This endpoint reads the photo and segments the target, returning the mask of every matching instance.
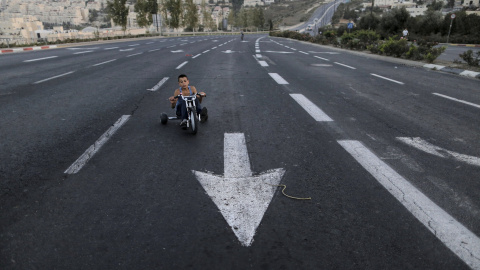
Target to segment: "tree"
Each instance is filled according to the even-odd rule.
[[[98,18],[98,11],[94,9],[90,9],[89,12],[89,22],[91,23],[97,20]]]
[[[188,28],[194,30],[198,25],[198,19],[197,8],[196,4],[193,3],[193,0],[186,0],[185,4],[185,8],[184,25]]]
[[[263,9],[259,7],[256,7],[256,8],[252,10],[253,16],[253,25],[254,27],[258,27],[263,28],[263,27],[265,23],[265,19],[263,11]]]
[[[137,22],[140,27],[147,27],[153,24],[153,14],[157,14],[158,10],[158,4],[156,0],[137,0],[137,2],[134,6],[135,11],[137,14]]]
[[[126,31],[128,13],[129,11],[127,6],[126,5],[126,0],[113,0],[113,2],[109,1],[107,1],[107,12],[108,16],[112,19],[115,24],[122,26],[123,31]]]
[[[408,11],[407,11],[405,7],[401,7],[403,8],[397,8],[393,9],[388,13],[383,16],[380,23],[380,27],[383,32],[384,36],[394,35],[400,33],[405,27],[407,22],[410,17],[410,15]]]
[[[182,17],[183,13],[182,4],[182,0],[164,0],[162,10],[166,24],[175,29],[180,27],[182,24]],[[168,17],[168,14],[170,14],[170,17]]]

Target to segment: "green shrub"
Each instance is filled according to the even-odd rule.
[[[396,37],[390,37],[389,40],[380,45],[379,49],[382,53],[387,55],[390,56],[392,55],[396,57],[402,57],[409,49],[409,48],[407,44],[407,40],[403,39],[397,40],[393,39]]]
[[[477,66],[477,68],[480,64],[480,51],[477,51],[476,53],[476,57],[473,56],[473,51],[471,50],[470,50],[458,55],[470,66]]]

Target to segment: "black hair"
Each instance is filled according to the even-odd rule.
[[[187,75],[183,74],[181,74],[179,75],[177,80],[179,80],[181,78],[187,78],[188,79]]]

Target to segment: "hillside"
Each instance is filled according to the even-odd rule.
[[[296,1],[290,1],[286,2],[284,1],[272,4],[268,8],[265,12],[265,17],[267,20],[272,19],[275,27],[293,26],[303,22],[307,20],[312,15],[315,8],[329,1],[309,0],[300,0]]]

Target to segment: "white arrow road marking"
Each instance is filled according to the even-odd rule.
[[[440,157],[445,158],[451,157],[459,161],[464,162],[468,164],[476,166],[480,166],[480,158],[478,157],[462,154],[439,147],[432,144],[418,137],[397,137],[397,140],[416,148],[427,153]]]
[[[250,165],[244,133],[225,133],[224,140],[224,175],[220,176],[196,171],[192,171],[207,193],[212,199],[217,206],[227,222],[243,246],[251,246],[255,233],[271,201],[276,190],[275,185],[279,184],[285,172],[282,168],[271,170],[257,176],[253,176]]]
[[[341,140],[337,142],[363,167],[389,192],[428,229],[452,251],[468,265],[473,269],[480,269],[480,240],[477,236],[442,209],[417,189],[407,180],[400,175],[380,159],[359,141]]]

